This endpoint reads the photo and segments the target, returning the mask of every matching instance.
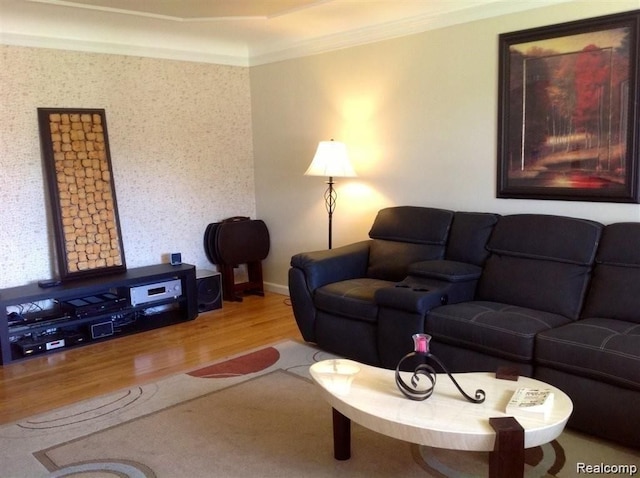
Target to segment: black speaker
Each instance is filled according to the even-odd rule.
[[[197,270],[196,273],[198,304],[198,311],[203,312],[218,309],[222,307],[222,286],[221,275],[220,273],[208,270]]]

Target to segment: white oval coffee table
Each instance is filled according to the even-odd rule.
[[[494,373],[482,372],[453,374],[460,385],[470,396],[478,389],[485,390],[486,398],[482,404],[471,403],[464,398],[446,374],[438,374],[434,394],[424,402],[407,399],[395,385],[395,371],[374,367],[344,359],[320,361],[310,367],[311,376],[320,387],[324,397],[333,408],[334,452],[336,459],[348,459],[350,455],[350,420],[376,432],[412,443],[446,449],[490,452],[490,477],[507,477],[522,476],[524,472],[524,449],[548,443],[561,434],[573,409],[571,399],[561,390],[543,382],[520,376],[517,381],[496,379]],[[512,417],[503,411],[515,390],[522,387],[547,388],[554,392],[554,405],[547,417]]]

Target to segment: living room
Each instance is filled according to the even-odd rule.
[[[111,36],[121,39],[111,53],[92,51],[81,37],[61,39],[57,48],[18,31],[38,28],[25,12],[20,16],[15,9],[2,22],[0,94],[4,114],[0,127],[0,170],[5,187],[0,191],[4,272],[0,278],[0,290],[51,277],[55,272],[54,236],[42,164],[36,110],[40,107],[105,108],[112,162],[127,267],[137,267],[160,263],[168,253],[180,251],[183,261],[204,269],[212,269],[201,243],[207,224],[235,215],[263,219],[271,232],[271,250],[262,267],[267,291],[287,295],[287,275],[292,254],[326,248],[327,216],[322,195],[326,186],[323,178],[303,176],[319,141],[333,138],[346,143],[358,177],[337,180],[338,201],[333,226],[334,247],[365,239],[378,209],[396,205],[415,205],[506,214],[531,212],[565,215],[608,223],[640,220],[639,204],[496,198],[498,79],[498,34],[639,9],[638,0],[527,2],[533,9],[515,12],[503,1],[504,13],[487,16],[477,12],[471,19],[460,16],[418,32],[364,44],[265,63],[206,61],[187,52],[188,40],[167,36],[171,48],[127,48],[124,33],[131,31],[127,21]],[[79,32],[73,18],[63,18],[59,30]]]

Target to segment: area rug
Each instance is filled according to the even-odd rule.
[[[488,454],[430,449],[390,438],[352,424],[352,459],[338,462],[333,457],[331,409],[310,379],[308,369],[312,363],[334,357],[302,343],[288,341],[237,356],[153,383],[86,401],[42,415],[0,427],[0,476],[13,478],[32,477],[118,478],[189,477],[359,477],[481,477],[487,474]],[[640,465],[640,453],[570,431],[566,431],[552,443],[527,451],[526,477],[579,477],[589,470],[611,475],[611,471],[637,470]]]

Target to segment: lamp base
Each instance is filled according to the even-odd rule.
[[[328,215],[328,249],[332,249],[332,216],[336,206],[337,194],[333,186],[334,184],[333,177],[329,177],[329,181],[327,181],[328,187],[324,194],[325,204]]]

